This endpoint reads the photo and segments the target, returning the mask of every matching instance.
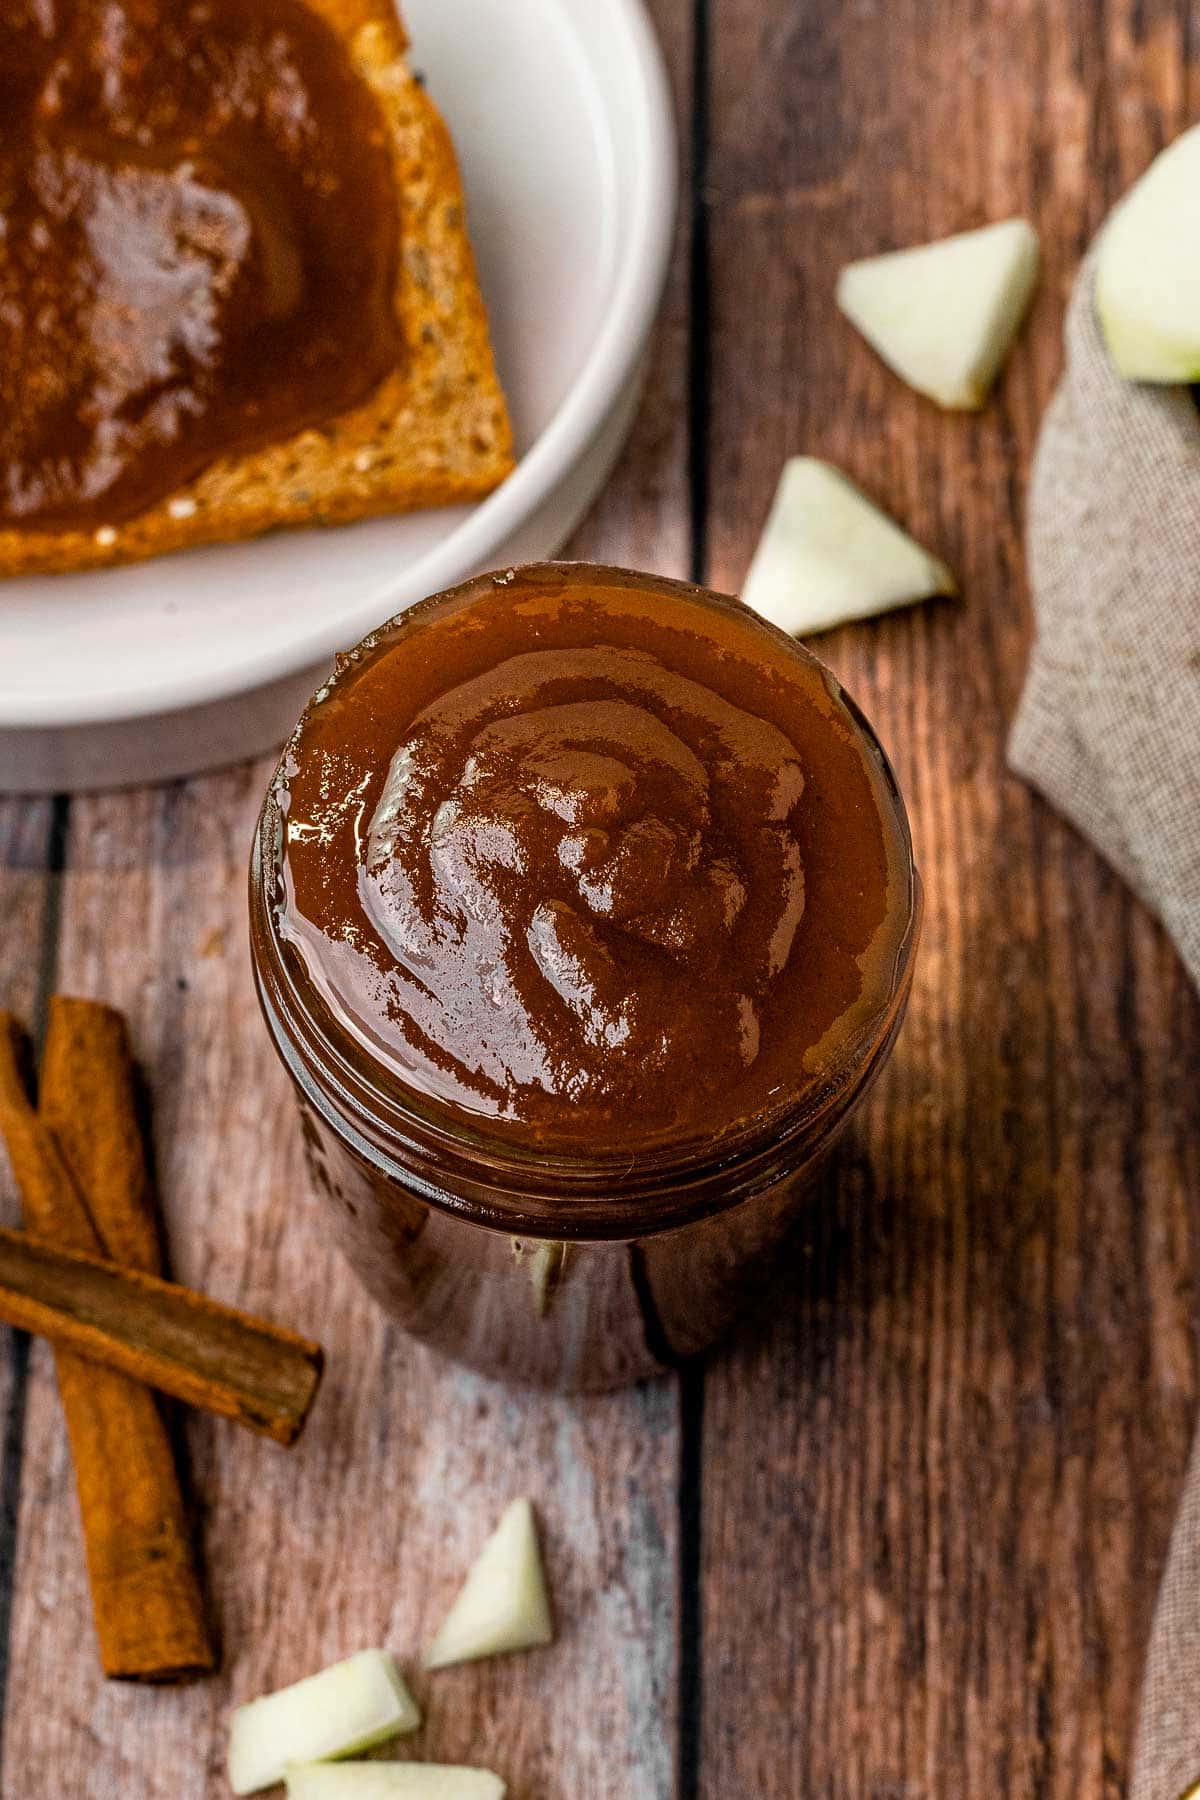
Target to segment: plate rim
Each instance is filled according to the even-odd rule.
[[[388,589],[373,589],[360,608],[327,625],[319,621],[281,645],[249,654],[232,680],[228,670],[209,674],[181,669],[170,678],[121,690],[106,682],[103,692],[66,696],[0,688],[0,730],[44,729],[120,723],[235,700],[322,663],[400,610],[402,589],[416,576],[424,592],[436,592],[484,566],[491,550],[502,545],[544,502],[583,455],[643,352],[657,312],[670,263],[677,197],[677,153],[672,96],[662,49],[642,0],[606,0],[601,13],[617,34],[632,80],[625,97],[637,100],[640,169],[622,238],[611,301],[577,377],[545,427],[502,484],[475,507],[451,534],[427,551]],[[558,0],[573,27],[578,0]]]

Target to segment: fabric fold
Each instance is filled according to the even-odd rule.
[[[1043,424],[1031,480],[1028,517],[1029,565],[1038,633],[1009,747],[1010,763],[1086,834],[1164,921],[1194,981],[1200,984],[1200,410],[1188,389],[1138,387],[1123,380],[1112,366],[1094,313],[1095,251],[1079,275],[1066,324],[1067,370]]]
[[[1088,837],[1166,925],[1194,982],[1200,985],[1200,411],[1190,390],[1132,385],[1116,374],[1107,354],[1094,306],[1095,249],[1078,276],[1066,323],[1066,370],[1043,423],[1031,478],[1027,536],[1037,635],[1009,749],[1010,764]],[[1145,1673],[1130,1800],[1177,1800],[1200,1779],[1200,1436],[1191,1459],[1154,1619]]]

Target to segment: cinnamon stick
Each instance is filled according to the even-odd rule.
[[[38,1083],[38,1114],[52,1132],[83,1195],[104,1255],[119,1263],[155,1275],[165,1274],[158,1216],[140,1121],[135,1067],[124,1017],[113,1008],[89,999],[54,994],[50,999]]]
[[[66,1349],[55,1351],[56,1374],[72,1451],[97,1636],[103,1670],[112,1679],[183,1682],[215,1667],[174,1460],[164,1422],[149,1389],[117,1371],[100,1369]],[[9,1015],[0,1012],[0,1132],[6,1140],[27,1223],[45,1237],[86,1252],[101,1247],[88,1208],[55,1137],[34,1112],[24,1080],[28,1046],[22,1027]]]
[[[320,1380],[324,1356],[317,1344],[183,1287],[100,1258],[66,1251],[27,1232],[0,1228],[0,1320],[42,1336],[96,1363],[116,1369],[193,1406],[233,1420],[285,1445],[294,1442],[305,1422]]]

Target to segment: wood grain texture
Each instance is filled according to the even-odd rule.
[[[702,1796],[1114,1796],[1124,1791],[1141,1657],[1194,1416],[1200,1015],[1168,944],[1088,848],[1004,771],[1003,750],[1030,630],[1021,554],[1022,492],[1038,419],[1058,369],[1062,307],[1081,252],[1108,205],[1200,104],[1200,73],[1186,5],[1006,4],[712,3],[712,104],[706,188],[711,249],[710,576],[736,587],[787,453],[828,455],[959,572],[966,597],[822,639],[820,648],[876,723],[909,798],[929,909],[909,1023],[896,1058],[797,1245],[772,1315],[711,1363],[705,1392]],[[1041,229],[1047,268],[1033,317],[990,408],[979,420],[944,417],[893,379],[835,312],[832,281],[842,261],[1024,211]]]
[[[0,797],[0,963],[0,1011],[9,1010],[37,1029],[42,1023],[44,972],[54,926],[54,880],[49,870],[53,807],[51,801]],[[7,1224],[19,1218],[19,1205],[4,1156],[0,1151],[0,1219]]]
[[[44,952],[49,949],[55,922],[54,878],[49,871],[53,833],[53,806],[49,801],[0,798],[0,1009],[8,1008],[35,1024],[41,1023]],[[28,1340],[0,1326],[0,1741],[2,1745],[4,1698],[9,1663],[8,1650],[24,1428]],[[0,1147],[0,1223],[18,1222],[21,1205],[6,1157]]]
[[[490,1764],[508,1777],[513,1800],[666,1800],[673,1790],[677,1405],[672,1384],[580,1403],[509,1392],[437,1360],[383,1321],[326,1241],[307,1185],[292,1102],[257,1015],[246,951],[245,881],[251,833],[270,769],[264,764],[177,787],[73,802],[57,982],[66,991],[101,996],[126,1012],[154,1094],[154,1136],[173,1276],[234,1304],[286,1320],[323,1343],[328,1359],[322,1391],[300,1444],[286,1452],[212,1420],[188,1418],[186,1441],[224,1667],[218,1679],[173,1695],[105,1687],[95,1668],[67,1463],[48,1356],[35,1346],[29,1392],[7,1732],[0,1783],[4,1796],[66,1792],[85,1800],[214,1800],[225,1793],[226,1722],[231,1706],[367,1645],[396,1650],[429,1720],[398,1754]],[[687,564],[683,387],[687,281],[677,278],[659,337],[647,403],[623,464],[571,553],[678,572]],[[560,1635],[553,1649],[425,1677],[414,1671],[469,1563],[510,1499],[526,1492],[537,1500]],[[686,24],[664,0],[662,22],[683,98],[690,61]]]
[[[697,264],[689,264],[686,204],[669,301],[636,439],[574,552],[682,575],[701,552],[714,585],[737,588],[786,454],[828,455],[957,569],[966,597],[839,633],[820,646],[881,730],[910,801],[929,910],[910,1019],[894,1062],[843,1152],[762,1318],[684,1382],[584,1403],[528,1398],[443,1366],[385,1326],[320,1239],[283,1080],[266,1051],[245,968],[243,866],[266,765],[163,791],[75,804],[65,889],[59,981],[127,1008],[157,1099],[156,1138],[176,1276],[248,1308],[278,1309],[330,1350],[328,1385],[295,1454],[195,1419],[185,1433],[227,1664],[221,1680],[179,1696],[108,1690],[95,1677],[67,1466],[46,1356],[35,1351],[29,1395],[2,1793],[213,1800],[220,1794],[228,1705],[368,1643],[387,1642],[411,1663],[506,1500],[527,1488],[540,1500],[563,1640],[553,1651],[415,1681],[431,1723],[404,1753],[491,1762],[512,1779],[512,1800],[1075,1800],[1123,1792],[1141,1656],[1195,1413],[1200,1015],[1165,938],[1078,838],[1004,771],[1003,750],[1031,632],[1021,549],[1023,477],[1059,361],[1061,312],[1080,253],[1116,194],[1200,107],[1200,37],[1185,0],[931,1],[655,0],[680,103],[688,100],[693,10],[707,27]],[[1041,228],[1047,268],[1032,318],[990,408],[978,419],[946,419],[895,381],[835,313],[832,280],[841,261],[1022,211]],[[0,898],[14,923],[0,941],[0,1000],[34,1005],[49,814],[0,806]]]

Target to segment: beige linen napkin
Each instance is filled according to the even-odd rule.
[[[1200,984],[1200,411],[1188,389],[1155,389],[1123,382],[1109,361],[1094,310],[1094,251],[1077,280],[1066,324],[1067,369],[1041,429],[1029,497],[1028,548],[1038,635],[1009,748],[1011,764],[1090,837],[1166,925],[1194,981]],[[1145,1676],[1131,1800],[1175,1800],[1200,1777],[1200,1439],[1190,1467],[1157,1606]]]
[[[1123,381],[1110,364],[1094,310],[1094,251],[1078,278],[1066,325],[1067,369],[1042,426],[1029,497],[1028,548],[1038,636],[1009,748],[1011,763],[1096,843],[1168,928],[1194,980],[1200,983],[1200,413],[1189,389],[1144,387]]]

